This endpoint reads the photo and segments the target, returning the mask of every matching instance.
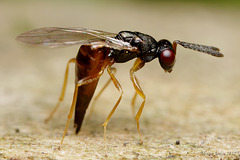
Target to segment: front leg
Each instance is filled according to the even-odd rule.
[[[144,107],[146,97],[142,90],[136,77],[134,73],[140,69],[144,66],[145,62],[143,61],[139,58],[135,61],[135,62],[133,67],[131,68],[130,73],[130,77],[134,87],[137,94],[142,97],[143,101],[137,113],[135,118],[137,123],[137,128],[139,133],[141,144],[143,143],[140,130],[139,127],[139,121],[142,111]],[[137,96],[134,96],[133,102],[135,101],[135,97]]]

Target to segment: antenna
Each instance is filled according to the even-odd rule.
[[[201,52],[203,52],[211,55],[217,57],[223,57],[224,55],[218,51],[220,51],[218,48],[211,46],[202,45],[198,44],[190,43],[177,40],[175,40],[174,43],[178,44],[184,47],[185,48],[191,49],[194,50]]]

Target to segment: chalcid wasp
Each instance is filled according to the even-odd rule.
[[[211,46],[202,45],[176,40],[172,43],[165,39],[157,41],[149,35],[138,32],[122,31],[117,34],[98,30],[81,28],[69,28],[47,27],[32,30],[21,34],[17,37],[17,41],[28,45],[50,47],[52,48],[57,47],[62,47],[74,45],[80,45],[80,48],[76,57],[69,60],[67,64],[63,86],[58,103],[50,115],[46,120],[47,121],[51,118],[63,100],[67,83],[68,72],[70,63],[75,63],[75,88],[72,103],[64,133],[61,142],[62,145],[71,118],[75,109],[74,127],[76,128],[76,134],[80,131],[83,120],[87,109],[95,91],[99,79],[102,75],[105,69],[106,69],[110,77],[110,79],[96,97],[95,100],[96,100],[109,83],[111,80],[120,93],[120,95],[116,103],[103,124],[104,128],[104,139],[106,139],[106,127],[111,117],[122,99],[123,90],[115,75],[116,69],[111,66],[115,63],[124,63],[135,58],[136,58],[134,65],[130,70],[130,78],[136,92],[133,97],[132,104],[132,109],[134,107],[136,96],[139,95],[143,100],[139,109],[135,116],[136,121],[141,143],[142,143],[141,133],[139,127],[139,120],[145,104],[146,97],[139,84],[139,82],[135,75],[135,72],[141,69],[146,63],[150,62],[157,57],[161,66],[165,72],[171,72],[175,63],[176,51],[177,44],[183,47],[197,51],[206,53],[213,56],[219,57],[223,57],[223,54],[219,52],[218,48]]]

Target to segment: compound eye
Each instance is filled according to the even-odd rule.
[[[167,49],[163,51],[160,56],[161,56],[161,61],[165,66],[169,67],[173,65],[175,61],[175,55],[173,51],[169,49]]]

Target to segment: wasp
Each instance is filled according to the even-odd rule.
[[[206,53],[213,56],[219,57],[223,57],[218,48],[215,47],[185,42],[178,40],[173,41],[172,43],[165,39],[157,41],[151,36],[140,32],[122,31],[117,34],[99,30],[80,28],[71,28],[49,27],[32,30],[21,34],[17,37],[17,41],[27,45],[48,47],[52,48],[57,47],[62,47],[76,45],[80,45],[80,48],[76,57],[69,60],[67,64],[64,81],[60,97],[56,106],[46,121],[50,120],[64,98],[67,83],[68,73],[70,63],[75,63],[75,88],[72,102],[67,122],[60,145],[62,145],[70,120],[72,117],[75,109],[74,127],[76,128],[76,134],[80,131],[85,114],[96,88],[99,79],[106,69],[110,77],[110,79],[100,92],[101,94],[111,80],[120,93],[120,96],[103,124],[104,128],[104,139],[106,139],[106,129],[110,119],[118,106],[122,98],[123,90],[115,75],[116,69],[112,67],[114,63],[124,63],[136,58],[134,65],[130,70],[130,78],[135,89],[135,93],[132,102],[132,107],[134,107],[136,96],[139,95],[142,99],[141,105],[135,116],[138,131],[141,143],[142,143],[142,139],[139,124],[139,120],[145,104],[146,97],[139,84],[139,82],[134,73],[139,70],[147,63],[157,58],[161,66],[165,72],[171,72],[176,61],[176,50],[177,45],[197,51]],[[100,93],[96,96],[99,97]]]

